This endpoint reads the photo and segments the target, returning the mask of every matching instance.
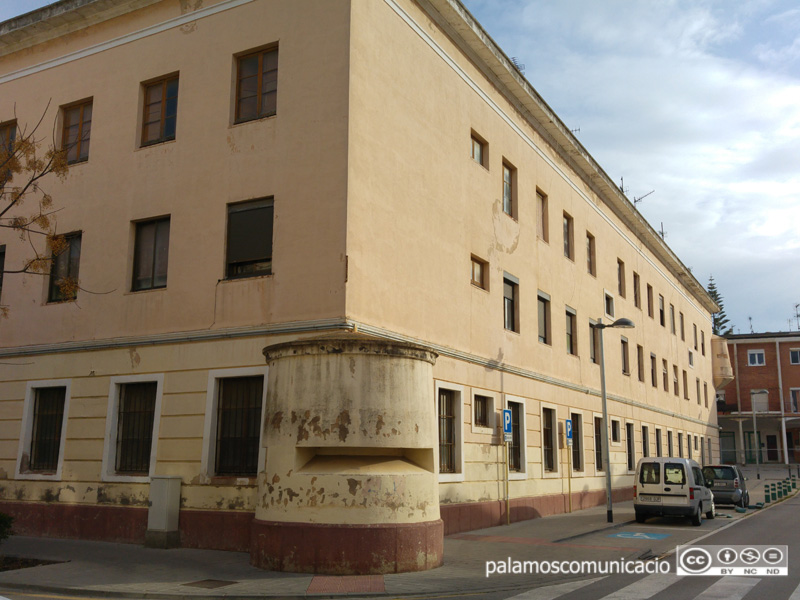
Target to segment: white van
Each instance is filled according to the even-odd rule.
[[[650,516],[682,516],[689,517],[694,525],[700,526],[704,513],[710,520],[716,516],[713,495],[704,479],[700,465],[695,460],[671,457],[648,457],[638,460],[634,490],[634,506],[637,522],[642,523]]]

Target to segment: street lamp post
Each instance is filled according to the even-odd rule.
[[[606,479],[607,505],[607,519],[608,523],[613,523],[612,493],[612,489],[610,467],[610,455],[608,433],[609,424],[607,408],[607,398],[605,374],[603,331],[606,328],[632,328],[636,325],[629,319],[625,318],[620,318],[610,324],[603,324],[602,319],[599,319],[591,326],[599,331],[600,359],[601,383],[601,391],[603,422],[602,443],[603,461],[605,469]]]
[[[764,389],[760,389],[758,390],[751,390],[750,394],[751,396],[751,406],[753,422],[753,443],[755,447],[757,474],[757,479],[760,479],[760,451],[761,451],[757,428],[755,400],[757,395],[768,395],[768,390]]]

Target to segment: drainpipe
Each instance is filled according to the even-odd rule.
[[[786,424],[784,404],[784,394],[782,382],[782,372],[780,350],[780,342],[776,339],[775,343],[776,347],[778,386],[781,414],[780,420],[781,422],[781,444],[783,448],[784,462],[788,468],[788,450],[786,442]]]

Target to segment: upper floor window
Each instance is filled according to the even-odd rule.
[[[790,349],[790,364],[800,364],[800,349]]]
[[[229,279],[272,274],[272,254],[274,199],[269,198],[228,205],[228,215],[226,275]]]
[[[625,272],[625,265],[622,260],[618,259],[617,263],[618,287],[618,292],[621,298],[626,298]]]
[[[547,196],[537,190],[537,234],[539,238],[546,242],[549,242],[548,206],[548,200]]]
[[[81,232],[55,237],[52,243],[52,249],[53,255],[51,260],[48,293],[48,302],[58,302],[76,299],[77,295],[81,246]]]
[[[577,342],[577,337],[576,312],[567,306],[566,311],[566,346],[568,354],[574,355],[578,355]]]
[[[573,221],[572,217],[565,212],[563,215],[563,232],[564,256],[574,261],[574,244]]]
[[[6,245],[0,245],[0,302],[2,302],[2,294],[3,276],[5,263]]]
[[[748,366],[765,366],[765,354],[764,350],[748,350]]]
[[[510,331],[519,332],[518,313],[518,282],[514,279],[507,276],[504,279],[504,325],[505,329]]]
[[[661,326],[664,327],[666,326],[665,303],[664,296],[659,294],[659,321]]]
[[[640,281],[640,277],[638,273],[634,272],[633,275],[633,285],[634,303],[636,308],[641,308],[641,296]]]
[[[178,76],[176,75],[144,85],[144,111],[142,123],[142,132],[141,145],[144,146],[175,139],[176,131],[178,92]]]
[[[542,292],[539,292],[537,300],[538,308],[538,340],[543,343],[547,344],[551,344],[550,309],[550,297]]]
[[[684,315],[681,311],[679,314],[681,338],[682,341],[685,341],[685,322]]]
[[[471,257],[471,283],[476,286],[483,289],[488,289],[488,276],[487,272],[488,268],[488,264],[484,261],[474,256]]]
[[[136,223],[132,291],[146,290],[166,287],[169,248],[170,218],[166,217],[158,219]]]
[[[675,312],[674,305],[670,304],[670,327],[672,335],[676,334],[676,329]]]
[[[694,351],[698,350],[698,332],[697,325],[693,323],[693,329],[694,347]]]
[[[587,264],[587,271],[591,276],[596,276],[596,246],[595,237],[587,231],[586,238]]]
[[[621,339],[621,355],[622,373],[625,375],[630,375],[629,354],[629,346],[627,338],[623,337]]]
[[[604,310],[606,315],[613,318],[614,316],[614,297],[608,293],[604,293]]]
[[[63,107],[62,148],[67,152],[67,162],[71,164],[88,160],[90,141],[92,114],[92,100],[91,99]]]
[[[278,64],[278,48],[273,48],[237,57],[236,115],[234,119],[237,123],[274,115],[276,114],[277,98]]]
[[[590,354],[589,358],[592,363],[597,364],[599,363],[599,356],[600,352],[599,347],[599,342],[600,330],[595,327],[596,321],[590,320],[589,324]]]
[[[647,286],[647,300],[648,316],[652,319],[654,316],[654,299],[653,295],[654,293],[653,288],[649,283]]]
[[[12,152],[13,148],[13,142],[15,141],[17,126],[16,120],[0,123],[0,151]],[[0,159],[0,166],[6,161]]]
[[[516,218],[516,169],[504,160],[503,162],[503,211],[511,217]]]

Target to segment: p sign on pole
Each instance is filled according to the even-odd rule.
[[[572,426],[572,420],[568,418],[565,422],[565,429],[567,445],[571,447],[573,443]]]
[[[512,414],[510,409],[503,409],[503,424],[504,442],[512,442]]]

